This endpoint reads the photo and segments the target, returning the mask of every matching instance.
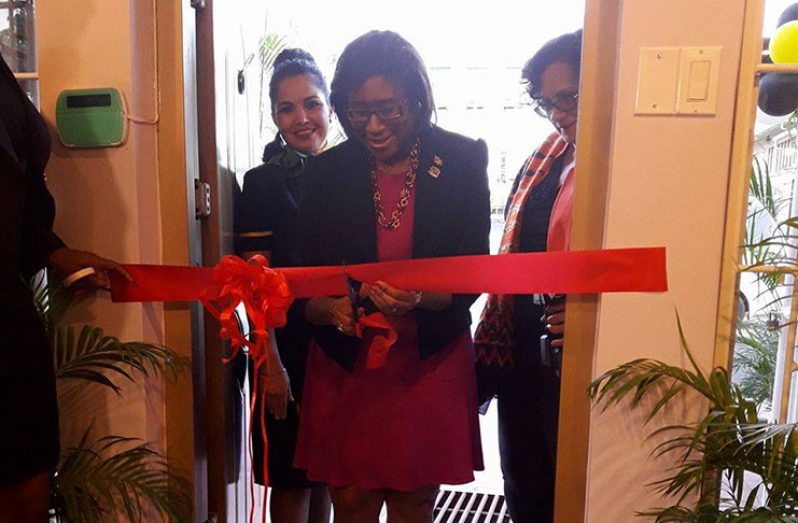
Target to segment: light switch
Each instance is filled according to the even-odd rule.
[[[635,114],[664,115],[674,114],[676,110],[676,102],[679,80],[680,56],[680,47],[641,47],[639,57]]]
[[[711,68],[711,62],[706,60],[695,61],[690,64],[690,69],[687,100],[692,102],[697,101],[705,101],[708,99]]]
[[[681,50],[679,81],[679,92],[677,100],[677,113],[691,115],[712,115],[716,114],[716,108],[721,51],[722,47],[686,47]]]

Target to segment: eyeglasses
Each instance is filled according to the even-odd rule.
[[[363,125],[367,123],[373,113],[383,122],[396,120],[404,116],[406,109],[406,102],[397,102],[393,103],[382,104],[372,108],[364,107],[349,108],[346,114],[351,124],[356,125]]]
[[[554,108],[562,112],[571,112],[577,108],[579,93],[558,93],[553,100],[541,97],[533,97],[533,106],[535,113],[542,117],[548,118]]]

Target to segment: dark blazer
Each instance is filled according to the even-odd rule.
[[[235,226],[236,238],[236,251],[240,253],[247,251],[271,251],[270,264],[274,267],[285,267],[291,264],[293,251],[295,227],[300,196],[300,187],[305,158],[287,150],[282,145],[268,157],[264,157],[264,163],[252,169],[245,174],[243,188],[237,202]]]
[[[0,144],[0,316],[7,321],[0,322],[0,371],[17,372],[33,366],[51,365],[47,344],[41,347],[42,328],[31,299],[31,294],[23,280],[42,268],[50,254],[63,244],[52,231],[55,209],[54,202],[45,185],[44,168],[49,157],[50,147],[49,135],[41,116],[22,91],[5,62],[0,61],[0,116],[5,136]]]
[[[305,159],[291,150],[286,150],[279,138],[267,145],[262,164],[245,173],[243,189],[236,202],[235,211],[236,253],[241,254],[246,251],[271,251],[270,263],[272,267],[285,267],[291,264],[297,213],[300,197],[300,186]],[[307,355],[310,339],[310,328],[298,303],[289,309],[286,327],[275,329],[276,341],[281,360],[289,375],[295,399],[301,400]]]
[[[54,371],[48,339],[33,303],[31,292],[22,278],[30,276],[43,266],[51,253],[63,244],[52,231],[55,210],[53,200],[45,185],[44,170],[50,151],[49,135],[41,116],[20,88],[6,64],[0,58],[0,119],[2,123],[0,142],[0,427],[0,488],[4,488],[56,466],[59,454],[58,421]]]
[[[13,93],[13,98],[4,100],[0,115],[4,117],[13,111],[19,111],[22,122],[5,122],[6,131],[11,139],[13,151],[0,146],[0,213],[0,228],[0,250],[4,255],[0,264],[0,278],[11,276],[17,279],[20,272],[28,276],[42,268],[48,256],[54,249],[63,245],[52,230],[55,213],[54,200],[45,186],[44,171],[50,152],[50,141],[46,126],[38,112],[21,89],[5,62],[0,61],[0,79],[3,83],[3,94]]]
[[[415,186],[415,206],[413,240],[413,258],[422,258],[482,254],[489,253],[490,210],[487,174],[487,147],[483,140],[476,141],[432,126],[421,132],[420,159]],[[298,216],[297,243],[299,263],[306,266],[323,266],[377,262],[376,221],[372,198],[373,192],[367,151],[357,140],[351,139],[324,153],[309,163],[304,175],[303,197]],[[443,348],[468,329],[471,322],[469,308],[477,295],[454,295],[450,306],[440,311],[415,310],[421,357],[425,358]],[[327,355],[349,370],[353,368],[361,343],[359,339],[343,335],[330,326],[314,328],[315,339]],[[433,177],[437,160],[440,173]]]

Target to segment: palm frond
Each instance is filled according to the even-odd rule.
[[[735,379],[745,396],[760,405],[770,403],[773,393],[779,338],[778,330],[771,330],[760,324],[742,324],[737,330],[733,367],[735,374]]]
[[[742,261],[744,266],[753,267],[769,265],[792,264],[794,259],[792,254],[791,243],[795,222],[790,219],[780,222],[778,217],[789,202],[789,198],[778,196],[774,188],[768,163],[755,156],[752,162],[749,184],[749,210],[746,220],[745,240],[742,249]],[[772,294],[784,281],[784,275],[776,273],[759,273],[756,278]]]
[[[129,521],[142,521],[146,501],[162,514],[179,522],[188,521],[191,513],[191,499],[188,480],[171,470],[165,457],[137,439],[114,436],[107,436],[88,443],[90,429],[85,431],[78,445],[67,450],[62,456],[61,464],[55,478],[55,496],[57,513],[71,523],[93,523],[102,521],[104,517],[118,510],[123,511]]]
[[[764,210],[771,216],[775,218],[778,213],[778,203],[775,198],[771,178],[769,164],[760,160],[756,155],[753,159],[751,174],[749,185],[749,196],[760,202]]]
[[[259,59],[262,67],[265,71],[271,69],[277,56],[286,46],[288,36],[275,33],[270,33],[263,36],[259,43]]]
[[[188,360],[166,347],[142,342],[122,342],[113,336],[106,336],[101,328],[95,326],[83,325],[77,337],[73,326],[60,326],[55,329],[53,336],[54,362],[56,377],[60,379],[79,379],[97,383],[110,388],[116,392],[120,392],[119,379],[134,382],[133,371],[145,375],[166,375],[170,380],[175,380],[180,372],[188,366]]]
[[[260,128],[259,130],[262,135],[266,126],[270,124],[272,111],[269,102],[269,96],[268,89],[264,89],[264,85],[268,83],[275,60],[281,51],[286,47],[288,39],[286,35],[282,35],[275,33],[268,33],[262,37],[259,43],[258,52],[259,61],[261,66],[260,71]]]
[[[774,439],[779,438],[792,444],[796,443],[795,435],[798,434],[798,425],[794,423],[783,424],[767,423],[749,424],[744,428],[743,435],[743,440],[744,446],[755,446]],[[794,452],[798,453],[798,448],[793,448]]]
[[[680,343],[690,363],[690,369],[684,369],[651,359],[638,359],[619,366],[601,375],[590,386],[589,393],[594,402],[605,408],[626,401],[634,408],[642,405],[644,398],[654,399],[645,423],[654,419],[671,400],[687,390],[699,393],[709,401],[708,412],[695,422],[672,424],[655,429],[647,437],[659,439],[651,453],[655,456],[673,455],[676,459],[672,467],[665,471],[665,476],[650,485],[665,497],[674,497],[675,503],[670,507],[653,509],[639,514],[662,522],[677,521],[713,522],[718,521],[795,521],[798,516],[798,428],[795,424],[777,425],[759,423],[756,404],[739,385],[733,383],[727,370],[718,366],[705,375],[690,351],[677,314]],[[686,507],[685,502],[694,497],[697,501],[694,507]],[[722,472],[725,484],[716,480]],[[761,497],[765,500],[763,506],[757,506]]]
[[[795,523],[795,517],[782,515],[768,507],[761,507],[749,510],[745,510],[738,507],[721,508],[712,504],[702,504],[695,508],[679,506],[654,509],[638,513],[639,516],[654,518],[655,523]]]
[[[57,279],[50,277],[46,271],[41,271],[28,280],[28,285],[33,294],[33,300],[37,310],[39,317],[43,324],[48,335],[51,334],[56,324],[62,317],[71,304],[71,293]]]
[[[653,518],[656,523],[712,523],[723,520],[716,519],[720,511],[716,507],[710,504],[705,504],[693,509],[679,505],[665,508],[657,508],[642,512],[638,512],[638,516]]]

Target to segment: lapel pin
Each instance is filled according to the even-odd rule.
[[[442,159],[438,156],[436,154],[433,158],[433,162],[436,166],[441,167],[443,163]]]
[[[441,172],[438,166],[434,165],[429,168],[428,173],[431,176],[436,179],[438,178],[441,173]]]

